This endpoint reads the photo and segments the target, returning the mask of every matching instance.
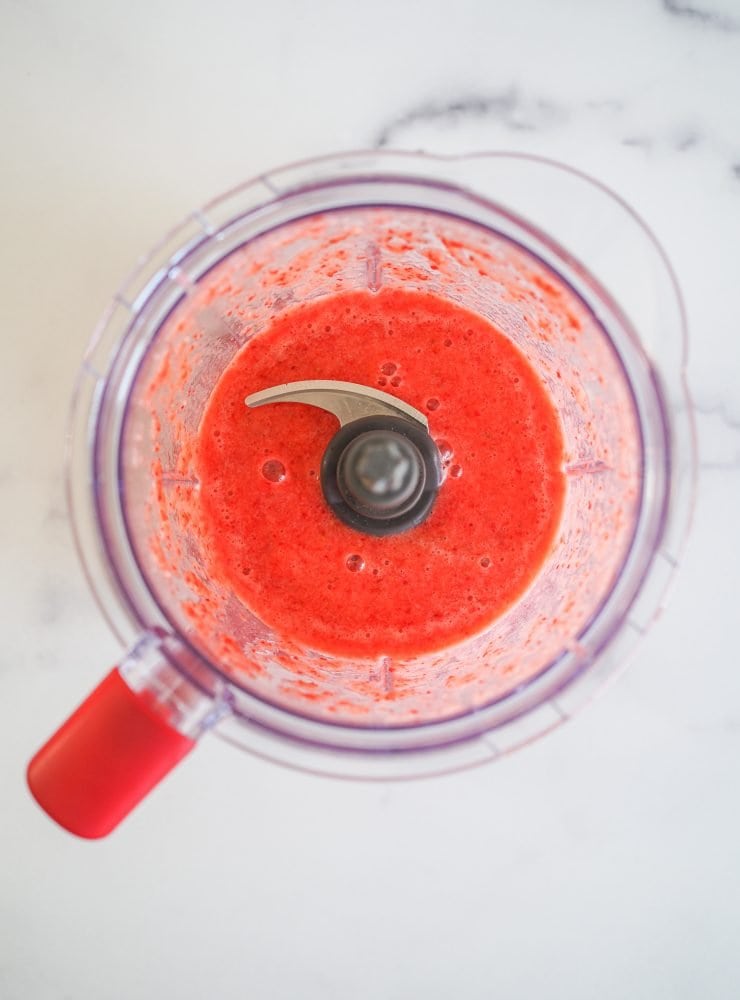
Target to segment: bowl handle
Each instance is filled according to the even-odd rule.
[[[197,737],[224,713],[215,711],[215,703],[182,675],[162,652],[160,638],[148,635],[112,670],[32,758],[26,773],[30,791],[44,811],[61,826],[80,837],[94,839],[108,835],[196,744]]]

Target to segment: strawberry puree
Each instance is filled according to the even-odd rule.
[[[285,311],[238,352],[215,386],[200,426],[193,464],[200,483],[200,516],[192,522],[211,575],[227,586],[258,618],[286,640],[326,653],[348,657],[415,656],[441,650],[481,632],[521,597],[551,551],[561,517],[565,487],[563,444],[558,416],[542,382],[517,347],[485,319],[433,294],[391,288],[335,294]],[[390,538],[369,537],[339,522],[324,502],[319,479],[322,455],[339,424],[330,414],[300,404],[276,404],[249,411],[243,401],[250,392],[302,379],[339,379],[381,388],[425,412],[443,460],[444,480],[431,515],[420,527]]]

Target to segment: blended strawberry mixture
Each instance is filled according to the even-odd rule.
[[[531,583],[552,548],[561,517],[565,488],[563,441],[558,416],[540,378],[515,346],[486,320],[446,300],[422,292],[390,289],[335,294],[285,311],[241,349],[216,385],[201,424],[195,458],[200,490],[199,542],[211,574],[226,584],[251,611],[281,637],[311,649],[343,657],[414,656],[442,650],[481,632],[516,602]],[[248,410],[243,399],[254,391],[303,379],[338,379],[383,389],[424,412],[442,458],[444,479],[430,517],[421,525],[395,537],[373,538],[340,523],[324,501],[320,483],[321,458],[339,424],[334,417],[311,406],[281,403]]]

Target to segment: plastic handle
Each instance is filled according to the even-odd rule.
[[[27,773],[28,786],[38,803],[53,820],[72,833],[84,838],[100,838],[110,833],[134,807],[195,745],[195,741],[176,730],[147,701],[146,692],[134,692],[115,667],[30,761]]]

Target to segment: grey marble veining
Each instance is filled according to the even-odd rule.
[[[453,126],[464,120],[474,119],[495,121],[514,132],[528,131],[565,120],[569,113],[568,109],[542,97],[533,99],[522,96],[517,87],[513,86],[501,93],[488,95],[472,95],[445,102],[426,102],[404,112],[382,125],[373,142],[374,149],[392,146],[404,147],[404,130],[416,124]]]
[[[561,103],[522,91],[513,83],[509,88],[498,94],[471,94],[447,101],[428,100],[402,111],[383,122],[371,141],[374,148],[407,147],[411,136],[422,127],[431,135],[438,129],[442,134],[464,129],[471,122],[479,125],[494,124],[507,133],[509,140],[521,138],[520,133],[534,132],[557,133],[571,124],[585,129],[597,122],[602,128],[606,119],[610,122],[610,130],[618,133],[618,141],[624,146],[649,151],[653,148],[685,154],[704,149],[727,162],[728,170],[733,177],[740,177],[740,163],[733,159],[740,154],[740,132],[732,145],[724,138],[702,130],[695,124],[677,124],[671,115],[664,115],[662,120],[636,132],[630,123],[639,118],[639,100],[624,98]],[[417,141],[412,137],[411,146]]]
[[[740,32],[740,18],[720,10],[713,9],[705,5],[698,5],[677,0],[662,0],[663,8],[669,15],[687,19],[695,23],[728,33]]]

